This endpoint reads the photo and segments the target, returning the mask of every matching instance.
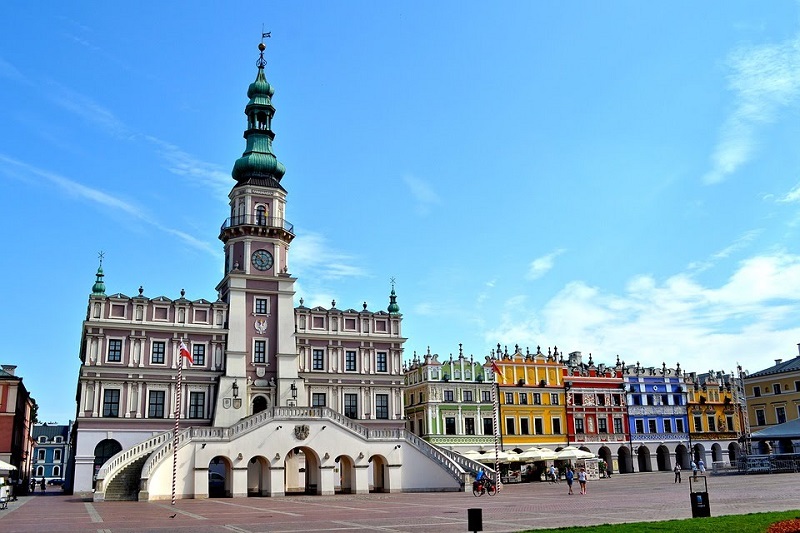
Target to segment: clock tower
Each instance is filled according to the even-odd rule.
[[[217,287],[221,297],[229,306],[228,333],[224,373],[220,379],[213,426],[229,426],[244,417],[274,405],[286,405],[292,400],[291,385],[303,390],[298,381],[293,302],[295,278],[288,274],[288,256],[289,246],[294,237],[293,226],[284,219],[287,193],[281,183],[286,168],[277,159],[272,150],[274,135],[271,127],[275,109],[270,101],[275,91],[265,77],[264,42],[259,45],[258,73],[247,93],[249,100],[245,108],[247,123],[244,135],[246,146],[244,153],[234,164],[232,175],[235,182],[229,194],[230,216],[222,225],[219,237],[224,245],[225,256],[224,277]]]

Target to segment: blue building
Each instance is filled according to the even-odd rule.
[[[37,480],[44,478],[48,481],[55,480],[63,481],[66,475],[65,471],[69,454],[69,439],[70,425],[57,425],[44,423],[35,425],[33,431],[33,437],[35,442],[33,452],[33,459],[31,465],[31,476]]]
[[[627,395],[631,451],[637,466],[636,471],[671,471],[677,462],[683,468],[689,468],[689,428],[688,424],[685,379],[679,365],[675,369],[667,368],[665,364],[660,368],[643,368],[638,364],[626,366],[623,373]]]

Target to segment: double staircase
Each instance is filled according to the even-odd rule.
[[[124,466],[111,480],[107,485],[104,496],[105,501],[134,501],[138,500],[139,489],[142,467],[151,454],[149,453]]]

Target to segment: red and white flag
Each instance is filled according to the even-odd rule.
[[[496,374],[501,375],[502,375],[502,373],[499,367],[496,363],[495,360],[491,360],[491,363],[492,369]]]
[[[179,351],[180,351],[180,355],[186,358],[191,363],[189,364],[193,364],[193,360],[191,352],[190,352],[183,341],[181,341]]]

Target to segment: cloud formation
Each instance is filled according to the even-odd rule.
[[[555,258],[564,253],[565,249],[559,249],[535,259],[530,263],[528,271],[525,277],[529,280],[535,280],[543,276],[554,267]]]
[[[431,211],[432,207],[440,203],[440,199],[429,183],[413,176],[405,175],[403,180],[416,202],[416,206],[417,212],[421,215],[426,215]]]
[[[316,233],[304,233],[297,236],[291,247],[291,271],[300,277],[323,280],[335,280],[345,278],[366,277],[366,271],[357,264],[357,259],[344,253],[331,249],[323,235]]]

